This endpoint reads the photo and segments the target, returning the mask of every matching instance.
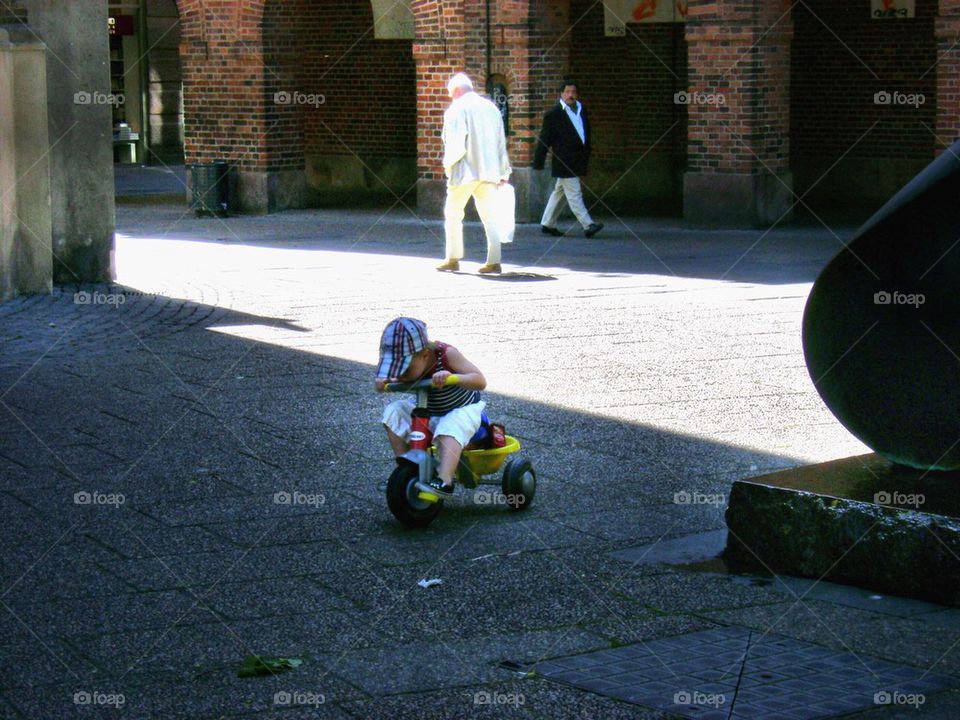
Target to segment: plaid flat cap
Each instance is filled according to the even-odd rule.
[[[424,349],[428,342],[427,330],[426,325],[423,321],[407,317],[399,317],[388,323],[383,332],[380,343],[380,352],[376,378],[381,379],[398,378],[409,367],[414,354]]]

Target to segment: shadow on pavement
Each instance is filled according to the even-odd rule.
[[[63,717],[74,711],[76,693],[123,695],[126,714],[157,717],[274,710],[278,691],[321,694],[324,713],[344,718],[343,709],[371,717],[384,694],[478,686],[508,677],[494,662],[505,658],[528,661],[630,641],[638,633],[670,634],[711,624],[678,613],[674,599],[684,596],[691,606],[740,607],[746,598],[714,578],[665,582],[658,567],[645,566],[632,575],[607,551],[723,527],[722,502],[695,503],[696,496],[721,498],[737,477],[796,464],[794,460],[488,392],[490,415],[520,439],[540,478],[532,509],[518,514],[462,493],[426,531],[404,531],[387,511],[382,487],[393,466],[378,417],[385,400],[371,391],[371,366],[214,332],[217,327],[261,324],[303,330],[295,324],[162,297],[131,296],[121,305],[77,305],[70,292],[11,301],[0,306],[0,519],[3,641],[7,663],[1,700],[25,717]],[[305,658],[303,666],[284,676],[246,680],[235,677],[245,656],[256,653]],[[537,713],[562,716],[552,693],[543,694]],[[425,592],[416,580],[439,577],[444,584]],[[466,694],[458,711],[472,710]]]

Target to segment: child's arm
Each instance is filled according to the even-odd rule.
[[[486,386],[486,380],[483,374],[477,367],[464,357],[460,351],[453,347],[448,347],[446,351],[446,362],[453,372],[439,371],[431,375],[434,386],[441,387],[448,376],[455,373],[459,378],[459,385],[469,390],[483,390]]]

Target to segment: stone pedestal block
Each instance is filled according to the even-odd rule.
[[[918,598],[960,608],[960,494],[957,490],[960,474],[917,470],[897,466],[876,453],[778,472],[734,482],[725,518],[730,532],[726,556],[732,561],[768,571],[856,585],[884,593]]]

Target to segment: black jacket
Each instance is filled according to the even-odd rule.
[[[585,142],[582,142],[572,122],[559,102],[545,114],[542,129],[539,135],[533,163],[534,169],[544,169],[548,149],[553,152],[552,176],[560,178],[586,175],[590,150],[590,127],[585,108],[581,104],[581,116],[584,126]]]

